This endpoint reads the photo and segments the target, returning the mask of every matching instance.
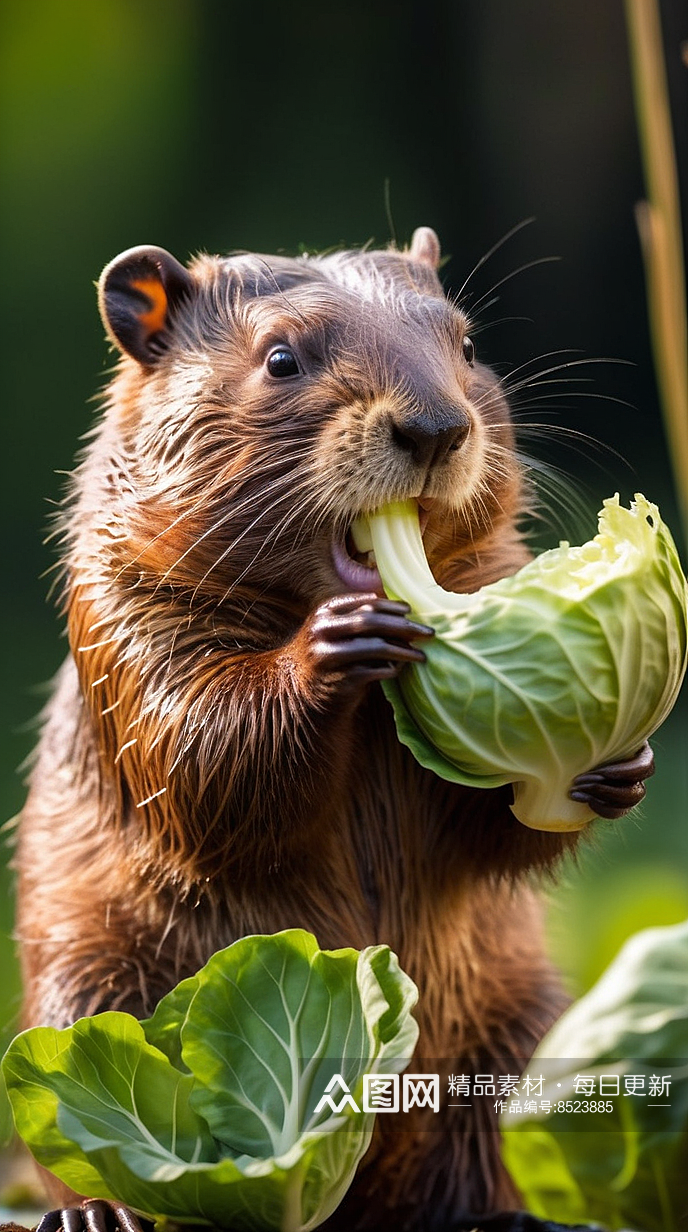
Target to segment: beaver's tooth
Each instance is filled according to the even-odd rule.
[[[359,564],[367,568],[374,569],[376,568],[376,561],[374,552],[372,550],[365,552],[357,552],[353,555],[353,559]]]

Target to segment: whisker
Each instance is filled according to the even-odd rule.
[[[560,468],[541,459],[537,459],[519,449],[516,456],[526,475],[535,485],[533,493],[537,504],[531,509],[531,515],[541,521],[545,521],[541,511],[546,511],[550,516],[548,523],[553,530],[561,529],[568,538],[578,537],[584,539],[588,537],[590,514],[589,504],[581,493],[579,480],[578,487],[573,487],[571,477]],[[562,512],[570,519],[571,525],[565,525],[562,521]],[[556,510],[551,503],[553,497],[557,502]]]
[[[588,433],[556,424],[524,423],[517,422],[516,427],[518,438],[525,437],[541,442],[548,437],[572,438],[563,440],[563,444],[573,447],[572,443],[581,443],[599,452],[609,453],[625,464],[629,465],[623,455],[607,442],[602,441]]]
[[[523,378],[524,382],[537,383],[541,377],[557,372],[565,371],[571,368],[594,364],[607,363],[619,364],[626,366],[634,366],[632,361],[608,357],[590,357],[582,359],[567,361],[561,364],[551,366],[533,374],[528,374]],[[518,369],[513,370],[504,381],[505,385]],[[511,391],[513,387],[509,384],[507,388]]]
[[[490,329],[508,323],[533,323],[533,319],[523,316],[509,316],[499,318],[494,321],[477,324],[471,323],[470,328],[471,337],[476,337]]]
[[[251,475],[257,466],[262,466],[268,469],[290,463],[308,455],[308,450],[304,449],[289,455],[275,457],[271,450],[266,449],[263,454],[252,455],[248,463],[242,470],[231,475],[231,479],[233,487],[240,486],[242,481]],[[116,575],[118,577],[133,566],[140,557],[169,532],[208,503],[208,493],[204,492],[191,507],[185,510],[174,519],[161,531],[148,541],[128,563],[122,566]],[[184,557],[180,557],[172,568],[177,567]],[[208,533],[213,533],[213,529],[219,529],[220,522],[215,528],[211,528]]]
[[[553,399],[570,398],[585,398],[614,403],[631,410],[637,410],[637,406],[627,400],[611,395],[590,391],[564,390],[559,393],[549,393],[540,397],[534,397],[523,403],[519,402],[514,408],[515,414],[524,409],[530,409],[537,403],[550,403]],[[546,408],[541,412],[534,411],[533,413],[546,413]]]
[[[161,577],[159,585],[168,579],[171,574],[175,571],[186,557],[197,548],[208,537],[222,528],[230,518],[235,517],[257,502],[270,488],[278,482],[276,479],[273,483],[246,498],[237,505],[229,506],[222,515],[194,540],[167,570]],[[281,465],[307,456],[308,450],[279,460]],[[289,478],[291,473],[284,477],[279,476],[279,482],[283,482],[285,478]],[[205,502],[207,504],[207,493]]]
[[[534,217],[529,217],[518,223],[502,236],[476,263],[465,279],[460,289],[456,294],[457,303],[473,277],[482,266],[486,264],[489,259],[499,251],[501,247],[522,230],[534,222]]]
[[[260,522],[267,514],[286,500],[293,502],[294,496],[299,494],[299,490],[308,490],[307,484],[303,482],[298,485],[291,484],[277,499],[261,510],[257,517],[222,551],[197,584],[192,594],[192,603],[199,589],[210,575],[237,546]],[[260,552],[264,550],[274,533],[274,529],[262,542],[253,558],[234,582],[233,587],[237,586],[256,561]],[[303,512],[299,508],[299,513]]]
[[[521,273],[541,265],[557,262],[561,259],[557,256],[549,256],[535,259],[522,265],[498,281],[476,301],[470,305],[470,313],[475,312],[480,305],[485,300],[499,288]]]
[[[514,375],[542,360],[554,358],[559,355],[578,355],[582,354],[580,348],[558,348],[532,357],[512,369],[510,375]]]

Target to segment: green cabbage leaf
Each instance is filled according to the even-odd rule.
[[[599,765],[631,757],[666,718],[677,697],[687,663],[688,588],[672,537],[655,506],[638,493],[629,510],[620,505],[618,495],[604,502],[597,536],[579,548],[563,544],[535,558],[517,573],[468,595],[444,591],[435,581],[425,556],[416,501],[392,504],[357,521],[352,530],[358,550],[372,550],[388,596],[409,602],[414,618],[434,627],[436,637],[423,644],[427,662],[407,665],[397,679],[383,685],[393,707],[399,737],[421,763],[446,779],[478,788],[514,784],[513,814],[526,826],[546,830],[578,830],[594,817],[591,809],[568,796],[574,777]]]
[[[501,1117],[503,1158],[530,1212],[541,1217],[565,1221],[598,1220],[613,1229],[633,1228],[643,1232],[677,1232],[684,1228],[688,1201],[688,923],[649,929],[632,936],[594,987],[568,1009],[542,1041],[528,1065],[530,1072],[546,1071],[554,1103],[551,1113],[510,1112]],[[594,1076],[597,1091],[600,1077],[618,1076],[620,1094],[609,1101],[612,1110],[602,1113],[596,1101],[587,1101],[575,1093],[578,1073]],[[652,1094],[653,1076],[660,1077],[670,1071],[667,1092]],[[641,1079],[642,1093],[626,1094],[628,1075]]]
[[[321,951],[312,935],[296,928],[271,936],[250,936],[213,955],[204,968],[164,997],[149,1020],[140,1022],[126,1013],[108,1012],[80,1020],[65,1030],[35,1027],[17,1036],[4,1056],[3,1070],[17,1129],[37,1160],[72,1188],[91,1197],[117,1198],[143,1214],[249,1232],[297,1232],[318,1227],[339,1204],[371,1139],[375,1114],[362,1112],[362,1075],[367,1072],[398,1073],[409,1063],[419,1031],[411,1014],[418,992],[387,946]],[[360,1112],[343,1102],[339,1084],[332,1092],[333,1106],[318,1107],[333,1075],[341,1074]]]

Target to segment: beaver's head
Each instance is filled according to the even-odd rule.
[[[100,308],[108,332],[125,357],[113,387],[103,440],[112,474],[108,495],[115,532],[108,537],[117,565],[189,590],[203,600],[220,601],[239,585],[260,593],[278,591],[313,604],[335,593],[380,588],[378,573],[356,558],[348,531],[354,518],[391,500],[419,499],[429,558],[439,576],[450,556],[479,550],[518,510],[520,485],[507,406],[495,376],[477,360],[466,315],[443,292],[437,274],[439,243],[430,228],[420,228],[407,252],[358,250],[292,259],[244,254],[223,258],[201,256],[186,269],[160,248],[129,249],[106,268],[100,282]]]

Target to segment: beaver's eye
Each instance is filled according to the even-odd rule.
[[[475,357],[475,349],[473,341],[467,336],[465,336],[462,344],[463,354],[465,359],[469,365],[472,365]]]
[[[271,376],[279,378],[298,375],[300,370],[295,356],[291,349],[285,346],[278,346],[273,349],[268,356],[267,361],[267,369]]]

